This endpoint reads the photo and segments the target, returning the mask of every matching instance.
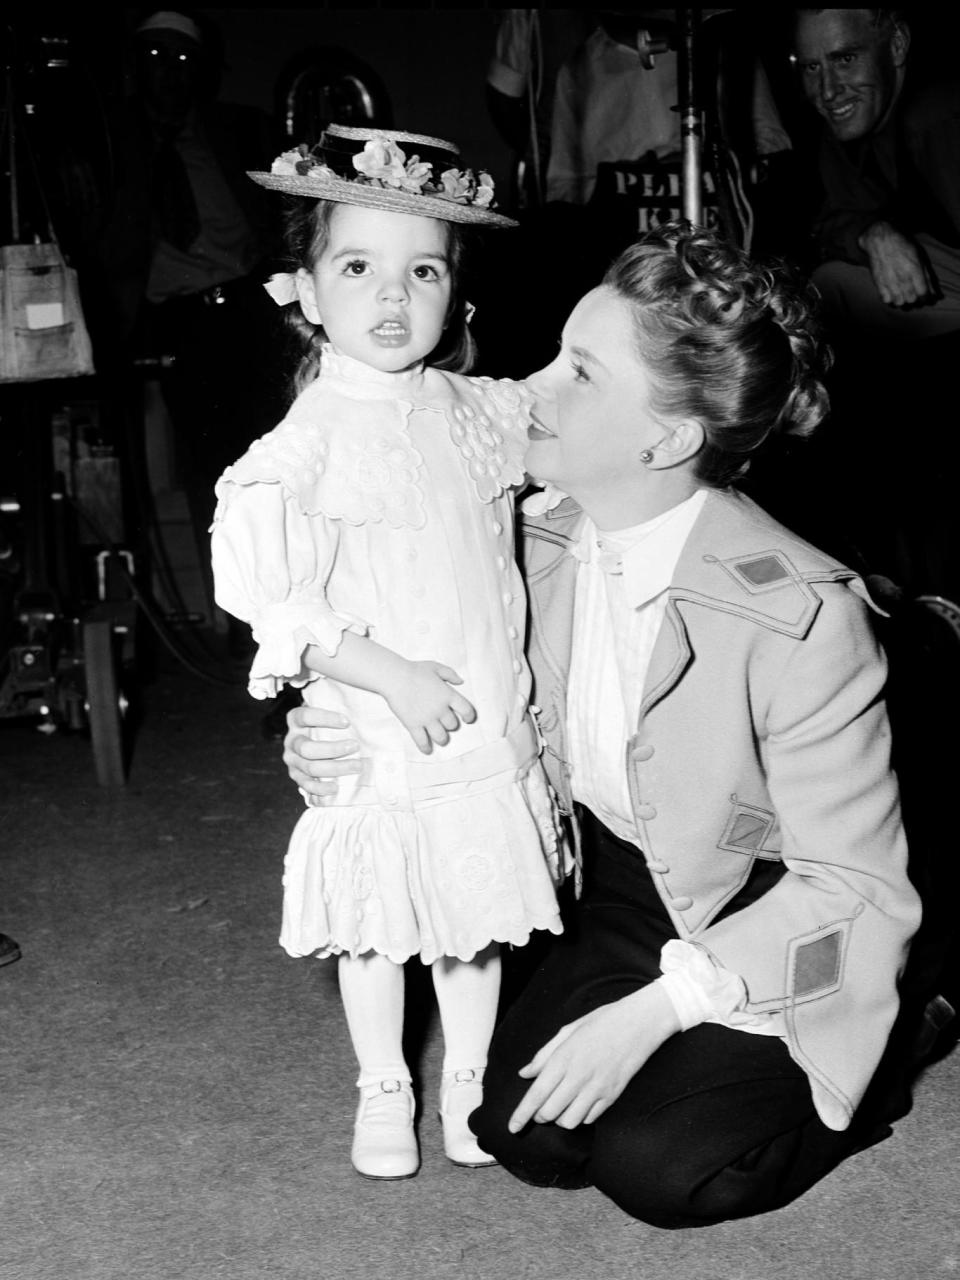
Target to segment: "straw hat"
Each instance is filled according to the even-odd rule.
[[[459,168],[459,148],[445,140],[418,134],[353,126],[329,125],[314,149],[301,148],[283,153],[272,163],[271,172],[248,172],[248,176],[265,188],[291,194],[435,218],[444,221],[495,227],[516,227],[516,221],[493,211],[493,182],[488,173]]]

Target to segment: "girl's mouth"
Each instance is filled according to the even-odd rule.
[[[373,337],[382,345],[388,346],[401,345],[409,339],[409,330],[404,322],[394,319],[388,319],[381,322],[372,332]]]

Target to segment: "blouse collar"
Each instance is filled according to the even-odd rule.
[[[668,588],[688,537],[703,507],[708,490],[701,488],[686,500],[651,520],[630,528],[616,531],[599,531],[590,519],[586,520],[578,543],[571,548],[571,554],[582,563],[596,563],[605,573],[622,576],[626,601],[632,607],[639,608]]]
[[[415,394],[422,384],[424,376],[424,362],[420,361],[406,369],[396,372],[382,371],[338,351],[330,343],[323,343],[321,350],[321,377],[332,377],[354,384],[363,384],[368,387],[380,387],[398,394]]]

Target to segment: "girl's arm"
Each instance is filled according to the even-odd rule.
[[[257,697],[274,697],[284,683],[303,683],[311,671],[381,695],[424,753],[429,755],[434,743],[445,745],[451,732],[477,718],[473,706],[451,686],[462,683],[458,674],[442,664],[429,661],[410,662],[361,634],[365,621],[331,609],[325,590],[342,533],[339,521],[308,515],[281,482],[282,469],[266,447],[249,455],[254,481],[240,483],[231,475],[217,486],[220,499],[211,538],[217,602],[234,616],[249,623],[259,647],[251,669],[250,690]],[[276,471],[278,483],[267,482]],[[266,481],[255,482],[262,470]]]
[[[408,731],[421,753],[430,754],[434,743],[444,746],[461,722],[472,723],[476,718],[475,708],[452,686],[462,684],[462,678],[448,666],[429,660],[410,661],[368,638],[352,632],[345,632],[335,654],[331,656],[315,645],[308,646],[304,654],[304,663],[309,670],[337,680],[342,683],[380,695]]]

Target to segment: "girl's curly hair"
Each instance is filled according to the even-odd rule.
[[[650,409],[660,419],[696,418],[703,426],[706,441],[695,461],[697,477],[704,486],[725,487],[747,472],[752,454],[773,434],[809,435],[825,416],[830,405],[821,377],[831,362],[815,319],[816,293],[785,263],[758,264],[710,232],[692,228],[686,223],[671,223],[657,229],[623,252],[607,271],[603,283],[631,305],[639,351],[650,379]]]
[[[431,366],[456,372],[468,372],[476,361],[476,347],[468,326],[464,284],[473,250],[469,229],[453,223],[446,223],[449,266],[452,288],[445,329],[439,345],[429,358]],[[338,206],[332,201],[303,197],[291,197],[285,213],[284,228],[287,256],[286,269],[294,272],[301,268],[311,272],[327,245],[332,214]],[[285,315],[299,359],[293,379],[293,388],[295,396],[314,380],[319,372],[322,344],[327,340],[323,328],[308,321],[297,304],[286,308]]]

